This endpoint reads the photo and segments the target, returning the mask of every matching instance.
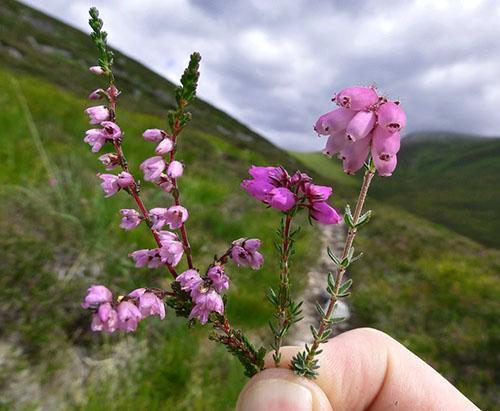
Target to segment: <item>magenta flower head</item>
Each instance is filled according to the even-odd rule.
[[[211,280],[212,286],[218,294],[229,288],[229,277],[225,274],[223,265],[217,264],[209,269],[207,273],[207,277]]]
[[[140,213],[133,209],[121,209],[119,213],[123,215],[121,222],[120,227],[125,230],[131,230],[138,226],[140,224],[141,220],[142,219]]]
[[[355,86],[346,88],[339,92],[335,97],[335,102],[340,106],[349,109],[358,111],[363,110],[367,110],[378,102],[379,98],[376,92],[372,87]]]
[[[92,331],[101,331],[109,333],[116,331],[118,324],[118,316],[117,312],[113,309],[110,303],[105,303],[100,305],[96,313],[94,313],[92,317],[91,328]]]
[[[353,174],[362,167],[369,153],[370,149],[371,135],[364,138],[355,142],[348,143],[340,153],[340,157],[343,161],[343,167],[344,171],[348,174]]]
[[[262,179],[251,179],[245,180],[241,183],[241,187],[246,190],[248,194],[260,201],[267,203],[269,199],[269,194],[272,190],[276,188],[275,186]]]
[[[278,187],[280,188],[275,188],[269,192],[269,198],[267,201],[269,205],[273,208],[277,209],[284,212],[288,211],[293,208],[296,204],[296,196],[291,191],[286,188]]]
[[[107,303],[111,303],[112,299],[112,294],[110,290],[106,287],[102,285],[92,285],[87,291],[87,293],[81,306],[86,309],[91,308],[97,308],[100,304]]]
[[[310,214],[311,218],[323,224],[338,224],[342,219],[335,209],[329,205],[325,202],[314,202],[310,207]]]
[[[128,332],[132,332],[136,330],[138,323],[142,318],[141,313],[138,307],[133,303],[129,301],[121,301],[116,308],[118,320],[118,329]]]
[[[159,250],[159,254],[163,263],[165,263],[174,267],[178,265],[183,255],[184,251],[184,246],[177,238],[174,233],[169,233],[174,235],[174,239],[169,239],[165,238],[165,235],[160,235],[161,241],[161,246]],[[167,233],[167,231],[162,231],[162,233]]]
[[[114,169],[118,164],[119,166],[119,159],[117,155],[113,153],[107,153],[102,155],[98,158],[102,163],[105,167],[106,170],[110,170]]]
[[[169,138],[164,138],[158,145],[155,150],[156,154],[160,155],[164,155],[172,151],[173,147],[173,143],[171,139]]]
[[[147,181],[153,181],[158,179],[167,166],[162,156],[155,156],[150,158],[149,158],[142,163],[140,167],[144,174],[144,179]]]
[[[106,198],[110,197],[116,193],[119,189],[120,187],[118,184],[118,178],[116,175],[112,174],[98,174],[98,176],[102,181],[101,186],[105,194]]]
[[[161,142],[165,137],[166,139],[167,135],[165,131],[158,129],[148,129],[144,131],[143,136],[144,140],[152,142]]]
[[[381,127],[385,128],[392,133],[401,131],[406,125],[406,115],[400,105],[393,102],[386,102],[379,107],[377,111],[378,119],[378,123]]]
[[[199,288],[203,281],[197,271],[193,269],[188,269],[181,274],[177,276],[176,281],[180,283],[181,289],[190,293]]]
[[[104,71],[102,67],[100,66],[91,66],[90,68],[89,66],[89,71],[95,74],[100,75],[104,74]]]
[[[122,134],[121,130],[117,124],[113,122],[109,121],[103,121],[101,124],[104,130],[106,138],[110,140],[113,140],[121,138]]]
[[[198,293],[195,299],[195,305],[192,310],[188,318],[191,319],[197,318],[201,324],[205,324],[208,320],[210,312],[216,312],[223,315],[224,310],[224,306],[222,298],[215,290],[211,289],[207,289],[207,291]]]
[[[332,188],[327,186],[323,186],[317,185],[310,183],[306,183],[304,186],[304,192],[306,196],[310,203],[321,202],[328,200],[332,193]]]
[[[182,163],[178,161],[174,160],[168,165],[167,172],[166,171],[167,176],[173,179],[176,178],[180,177],[184,174],[183,173],[184,168]]]
[[[345,132],[342,132],[329,136],[325,148],[323,152],[326,156],[331,157],[345,148],[349,141],[346,136]]]
[[[106,135],[102,129],[91,129],[86,131],[86,135],[83,141],[91,146],[91,151],[94,153],[98,152],[102,148],[106,141]]]
[[[349,123],[346,130],[346,135],[348,139],[352,141],[356,141],[361,139],[367,136],[372,130],[375,124],[376,120],[376,114],[372,111],[359,111],[352,119]]]
[[[349,123],[356,114],[356,111],[348,109],[349,108],[340,107],[321,116],[317,121],[313,129],[319,134],[324,135],[331,135],[339,133],[344,133]]]
[[[189,216],[187,209],[181,206],[171,206],[165,214],[165,222],[169,225],[170,229],[179,229],[188,218]]]
[[[256,270],[260,269],[263,264],[264,259],[261,253],[257,251],[260,247],[261,243],[260,240],[254,239],[244,240],[246,239],[241,239],[234,241],[231,250],[231,257],[234,262],[239,266],[249,266],[253,269]]]
[[[99,106],[97,106],[86,108],[85,113],[89,116],[90,124],[99,124],[104,121],[106,121],[110,119],[110,114],[108,108],[107,108],[103,105]]]

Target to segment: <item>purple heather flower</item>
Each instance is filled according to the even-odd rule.
[[[90,122],[90,124],[99,124],[104,121],[108,121],[110,118],[110,113],[108,109],[108,108],[103,105],[99,106],[97,106],[86,108],[85,113],[89,116]]]
[[[87,293],[81,306],[86,309],[91,308],[95,308],[101,304],[106,303],[110,303],[112,300],[112,294],[110,290],[106,287],[102,285],[93,285],[88,288]]]
[[[198,293],[195,299],[195,305],[192,310],[189,316],[189,319],[197,318],[201,324],[205,324],[208,320],[209,314],[212,312],[216,312],[223,315],[224,310],[224,306],[222,298],[214,289],[209,289],[205,292]]]
[[[272,190],[276,188],[275,186],[269,183],[264,180],[252,179],[252,180],[248,179],[241,182],[241,187],[247,191],[250,195],[258,200],[268,203],[267,202],[269,198],[269,194]]]
[[[344,133],[349,123],[356,113],[356,111],[341,107],[320,116],[315,125],[314,129],[318,134],[323,135],[331,135],[339,133]]]
[[[133,185],[134,181],[133,176],[129,173],[124,171],[120,173],[119,173],[117,177],[117,183],[120,188],[124,188],[129,187],[132,183]]]
[[[383,159],[379,157],[374,157],[374,164],[376,168],[379,175],[385,177],[391,176],[397,165],[397,157],[398,156],[394,155],[388,158],[384,159]]]
[[[284,212],[288,211],[294,207],[296,203],[296,195],[286,188],[279,187],[275,188],[269,192],[269,198],[267,202],[271,207],[279,210]]]
[[[104,121],[100,124],[103,128],[106,139],[112,140],[119,139],[122,135],[122,134],[121,130],[117,124],[111,121]]]
[[[382,160],[387,160],[390,156],[396,155],[400,148],[400,136],[399,132],[392,133],[385,128],[380,126],[377,126],[374,131],[373,136],[372,145],[371,149],[373,158],[379,157]]]
[[[120,227],[126,230],[131,230],[138,226],[140,224],[141,220],[142,219],[140,213],[133,209],[121,209],[120,212],[123,216],[123,217],[121,221]]]
[[[143,136],[144,140],[152,142],[161,142],[165,137],[166,139],[167,135],[165,131],[158,129],[148,129],[144,131]]]
[[[175,239],[166,239],[164,235],[160,235],[161,241],[161,246],[159,249],[159,253],[162,262],[174,267],[178,265],[183,255],[184,251],[184,247],[182,242],[178,241],[177,236],[174,235]],[[168,231],[163,231],[161,232],[165,233]]]
[[[110,303],[105,303],[100,305],[96,313],[94,313],[92,317],[91,328],[92,331],[101,331],[111,333],[117,330],[118,324],[118,314],[112,307]]]
[[[392,133],[401,131],[406,125],[406,115],[400,105],[393,102],[386,102],[379,107],[377,111],[378,119],[378,124],[382,127],[386,128],[390,132]]]
[[[288,174],[284,168],[280,167],[273,167],[251,166],[249,170],[249,174],[256,180],[261,180],[271,184],[275,186],[275,187],[284,186],[288,183],[290,178]]]
[[[149,257],[148,268],[158,268],[164,265],[164,264],[161,257],[159,251],[161,250],[158,248],[153,249],[149,250]]]
[[[311,183],[304,184],[304,192],[310,203],[321,202],[325,202],[331,195],[333,191],[331,187],[325,186],[316,185]]]
[[[173,182],[164,174],[162,174],[158,182],[159,187],[165,192],[169,193],[172,192],[172,191],[174,187]]]
[[[346,136],[345,131],[329,136],[326,145],[323,152],[326,156],[330,157],[344,149],[349,142]]]
[[[116,311],[118,318],[118,329],[128,332],[132,332],[136,330],[138,323],[142,318],[141,313],[138,308],[135,304],[129,301],[123,301],[118,304]]]
[[[346,130],[346,135],[348,139],[352,141],[356,141],[361,139],[367,136],[372,130],[375,124],[376,120],[376,114],[372,111],[359,111],[352,119],[349,123]]]
[[[133,259],[135,263],[135,267],[140,268],[146,266],[149,262],[150,258],[149,249],[140,249],[142,250],[137,250],[129,254],[129,256]]]
[[[106,93],[102,88],[98,88],[91,93],[89,94],[88,99],[93,100],[98,100],[102,98]]]
[[[95,74],[100,75],[104,74],[104,71],[102,67],[100,66],[91,66],[90,68],[89,66],[89,71]]]
[[[147,181],[153,181],[157,179],[162,173],[165,170],[166,164],[162,156],[154,156],[146,160],[140,165],[140,169],[144,172],[144,179]]]
[[[197,271],[193,269],[189,269],[177,276],[176,281],[180,283],[181,289],[184,291],[191,292],[199,288],[203,281]]]
[[[102,163],[105,167],[106,170],[110,170],[114,169],[118,164],[119,166],[119,160],[117,155],[113,153],[107,153],[102,155],[98,158]]]
[[[214,288],[217,293],[220,293],[225,290],[229,289],[229,280],[228,276],[224,273],[224,268],[222,265],[216,264],[209,269],[207,273],[207,277],[211,280],[213,289]]]
[[[340,153],[339,157],[343,160],[343,167],[344,171],[348,174],[353,174],[362,167],[369,153],[370,149],[371,135],[355,142],[348,143],[345,147]]]
[[[172,206],[165,212],[165,220],[168,225],[170,229],[179,229],[188,218],[189,216],[187,209],[181,206]]]
[[[118,176],[117,176],[113,174],[98,174],[98,176],[102,181],[101,186],[105,194],[106,198],[110,197],[116,193],[119,189],[120,188],[118,184]]]
[[[167,176],[173,179],[180,177],[183,175],[183,170],[184,168],[182,163],[178,161],[174,160],[168,165],[167,172],[166,171]]]
[[[156,154],[160,155],[164,155],[172,151],[173,147],[173,143],[171,139],[167,137],[162,140],[157,146],[155,150]]]
[[[91,151],[94,153],[98,152],[106,142],[106,135],[102,129],[91,129],[86,131],[86,135],[83,141],[91,146]]]
[[[261,240],[257,239],[243,239],[243,241],[242,243],[245,249],[249,252],[254,252],[258,250],[260,248],[261,244]]]
[[[320,223],[325,224],[336,224],[340,222],[342,218],[337,212],[337,211],[325,202],[314,202],[310,207],[310,214],[311,218],[312,218]]]
[[[339,92],[335,97],[335,101],[339,106],[353,110],[359,111],[368,109],[379,101],[379,98],[376,92],[372,87],[355,86],[346,88]]]
[[[165,315],[165,309],[164,302],[153,293],[148,291],[144,288],[139,288],[129,293],[129,297],[135,298],[137,301],[137,305],[143,319],[149,316],[158,315],[160,319],[164,319]]]
[[[231,250],[231,257],[236,264],[240,266],[249,266],[255,270],[260,269],[263,263],[263,257],[261,253],[256,250],[260,247],[260,240],[254,239],[250,240],[240,239],[233,242],[233,246]]]
[[[166,224],[166,216],[167,210],[166,208],[162,208],[156,207],[158,208],[154,208],[149,211],[149,215],[152,223],[152,228],[159,230]]]

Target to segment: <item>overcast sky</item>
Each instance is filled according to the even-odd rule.
[[[87,11],[92,4],[99,8],[112,45],[172,80],[178,79],[191,51],[198,50],[203,56],[199,95],[248,125],[282,147],[299,150],[320,149],[324,143],[312,132],[312,125],[319,115],[334,108],[330,100],[335,90],[354,84],[376,84],[381,92],[390,97],[400,99],[408,115],[408,132],[423,130],[445,130],[487,135],[500,135],[500,1],[418,0],[413,1],[379,0],[241,0],[24,0],[29,4],[88,32]]]

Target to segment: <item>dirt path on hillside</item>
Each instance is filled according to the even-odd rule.
[[[319,316],[315,308],[316,302],[320,302],[325,307],[329,296],[326,291],[327,277],[328,272],[334,270],[334,265],[327,253],[327,246],[330,246],[337,256],[341,256],[346,236],[346,225],[342,223],[337,225],[324,225],[320,226],[320,243],[317,250],[321,253],[317,264],[308,273],[308,283],[304,288],[297,301],[303,300],[303,313],[304,319],[290,329],[290,332],[286,341],[286,345],[302,345],[306,342],[311,342],[311,336],[310,325],[317,325],[319,320]],[[333,335],[337,334],[348,327],[350,312],[348,305],[341,301],[337,307],[335,314],[336,317],[346,317],[345,321],[336,325],[334,329]]]

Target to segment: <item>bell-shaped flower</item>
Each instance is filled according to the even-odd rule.
[[[406,125],[406,115],[404,111],[399,104],[392,102],[386,102],[377,109],[378,123],[380,126],[385,128],[392,133],[401,131]]]
[[[376,114],[372,111],[359,111],[352,119],[349,123],[346,130],[346,136],[349,140],[354,141],[360,140],[368,135],[372,131],[376,121]]]
[[[339,106],[353,110],[358,111],[363,110],[367,110],[378,102],[379,98],[374,88],[371,87],[357,86],[346,88],[339,92],[335,97],[335,101]]]

